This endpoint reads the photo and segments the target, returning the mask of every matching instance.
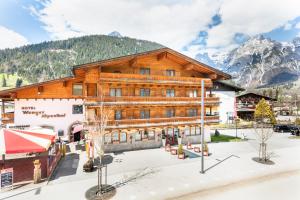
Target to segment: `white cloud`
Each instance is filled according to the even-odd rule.
[[[207,45],[209,48],[222,47],[226,47],[232,44],[235,33],[242,33],[247,35],[252,36],[262,33],[268,32],[278,27],[285,25],[288,21],[293,19],[300,15],[299,14],[300,0],[284,0],[286,1],[278,0],[254,0],[250,1],[246,0],[224,0],[222,5],[219,11],[222,17],[222,23],[218,26],[214,27],[208,31],[208,36]]]
[[[295,26],[295,28],[300,29],[300,22],[298,22]]]
[[[17,33],[12,30],[6,28],[2,26],[0,26],[0,49],[11,48],[17,47],[28,44],[28,40],[23,36]]]
[[[285,30],[291,30],[293,26],[291,23],[288,23],[284,25],[283,28]]]
[[[282,26],[286,28],[290,28],[288,22],[299,15],[300,0],[251,0],[187,0],[183,1],[175,0],[112,0],[108,1],[90,0],[49,0],[44,2],[44,8],[40,10],[31,9],[33,14],[38,16],[39,20],[45,24],[45,28],[51,35],[52,39],[65,39],[70,37],[93,34],[107,34],[113,31],[117,31],[126,36],[154,41],[175,49],[180,50],[192,41],[196,39],[200,31],[208,31],[207,45],[204,50],[210,54],[220,51],[227,51],[237,46],[234,40],[234,34],[240,33],[251,36],[267,32]],[[211,23],[211,18],[217,13],[221,15],[222,23],[208,30],[207,24]],[[199,45],[192,45],[184,53],[191,56],[203,51],[203,46]]]
[[[207,24],[211,21],[212,16],[216,13],[220,5],[220,0],[203,0],[169,1],[148,0],[144,1],[136,0],[114,0],[109,1],[87,0],[84,1],[80,0],[53,0],[45,3],[45,7],[41,10],[33,10],[32,13],[37,13],[39,20],[45,24],[45,29],[50,32],[53,39],[63,39],[75,36],[90,34],[107,34],[113,31],[117,31],[126,36],[154,41],[178,50],[196,38],[199,31],[206,29]]]

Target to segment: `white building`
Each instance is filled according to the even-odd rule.
[[[217,81],[213,82],[213,87],[210,92],[209,90],[206,95],[214,95],[220,98],[219,113],[220,119],[220,123],[231,123],[233,122],[233,118],[235,114],[236,110],[236,96],[237,92],[241,91],[245,90],[244,89],[232,84],[227,82],[228,81]]]

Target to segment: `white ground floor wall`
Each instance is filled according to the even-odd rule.
[[[83,99],[16,99],[14,103],[15,103],[15,110],[14,121],[15,125],[20,125],[41,126],[45,125],[48,126],[52,126],[56,132],[60,130],[64,130],[64,135],[63,139],[68,140],[68,135],[69,129],[72,124],[77,121],[84,121],[84,109],[83,112],[78,114],[74,114],[73,107],[75,105],[83,105]]]
[[[220,102],[221,102],[219,106],[219,114],[221,122],[222,123],[227,123],[228,121],[228,117],[233,116],[234,116],[235,108],[235,92],[233,91],[213,91],[214,94],[216,94],[216,96],[220,98]]]

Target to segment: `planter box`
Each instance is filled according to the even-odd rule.
[[[173,155],[177,155],[177,149],[171,149],[171,154]]]
[[[204,151],[203,154],[204,156],[208,156],[208,151]]]
[[[113,141],[113,144],[119,144],[121,142],[117,141]]]
[[[178,154],[178,158],[181,159],[185,159],[185,154]]]
[[[171,148],[170,146],[166,146],[165,149],[167,152],[170,152]]]
[[[200,153],[201,152],[200,147],[194,147],[194,152]]]
[[[148,141],[150,139],[146,138],[143,138],[142,141]]]
[[[190,149],[194,149],[193,148],[191,144],[188,144],[187,147],[187,149],[192,150]]]

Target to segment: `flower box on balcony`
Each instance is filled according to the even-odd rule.
[[[113,144],[119,144],[121,142],[117,141],[113,141]]]

